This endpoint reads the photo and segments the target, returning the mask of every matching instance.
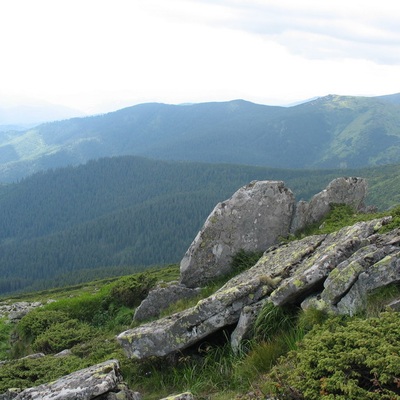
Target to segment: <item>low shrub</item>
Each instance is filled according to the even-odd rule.
[[[70,319],[69,315],[65,312],[60,310],[50,310],[42,308],[38,308],[31,311],[21,319],[22,320],[18,323],[17,330],[22,339],[25,340],[33,341],[41,334],[45,331],[52,325],[56,323],[61,323],[69,320]]]
[[[92,338],[96,332],[90,325],[81,322],[75,319],[64,321],[65,322],[56,323],[52,325],[42,333],[36,337],[32,344],[32,349],[36,352],[42,352],[47,354],[59,352],[66,349],[69,349],[76,344],[84,342]]]
[[[71,356],[67,357],[57,358],[49,356],[33,359],[21,359],[8,362],[1,366],[0,371],[0,394],[11,388],[17,388],[24,389],[46,383],[77,370],[91,366],[90,361]]]
[[[110,289],[106,286],[101,291],[94,293],[84,293],[76,297],[62,299],[48,305],[46,305],[46,310],[52,310],[67,313],[70,319],[75,319],[98,326],[105,322],[108,318],[107,312],[110,305],[111,301],[108,297]]]
[[[148,294],[150,290],[155,284],[157,280],[155,277],[144,275],[146,274],[139,274],[122,278],[115,282],[111,289],[110,295],[113,301],[120,305],[128,307],[135,307],[139,305],[141,301],[145,299]]]
[[[11,345],[10,344],[10,335],[13,328],[13,325],[5,318],[0,318],[0,361],[8,359]]]
[[[400,340],[400,314],[392,312],[386,312],[379,317],[366,319],[356,318],[351,319],[335,318],[328,319],[324,324],[315,326],[304,338],[296,351],[292,351],[275,366],[267,377],[264,389],[287,399],[304,399],[315,400],[323,398],[340,400],[365,399],[400,399],[400,357],[398,344]]]

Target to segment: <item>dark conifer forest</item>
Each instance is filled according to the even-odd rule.
[[[43,289],[52,286],[72,284],[99,277],[113,276],[140,270],[153,266],[179,262],[205,220],[216,204],[230,197],[237,189],[253,180],[283,180],[294,193],[297,199],[307,199],[321,190],[334,178],[343,174],[340,170],[286,170],[227,164],[214,164],[162,161],[130,156],[123,156],[91,161],[84,165],[57,169],[38,173],[16,183],[0,186],[1,229],[0,234],[0,294],[21,290]],[[346,170],[347,175],[368,176],[371,183],[369,198],[384,209],[396,203],[395,189],[399,170],[397,166],[361,170]],[[390,183],[385,181],[384,176],[391,176]]]

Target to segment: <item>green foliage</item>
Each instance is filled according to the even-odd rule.
[[[82,343],[92,338],[97,332],[90,326],[75,319],[71,319],[67,321],[53,324],[46,330],[36,337],[32,344],[32,349],[36,352],[42,352],[46,354],[55,353],[68,349],[77,344]]]
[[[256,340],[261,341],[267,340],[280,333],[291,329],[295,326],[296,320],[296,313],[292,308],[278,307],[273,304],[274,303],[267,302],[258,315],[255,325],[255,329],[254,336]]]
[[[201,398],[206,394],[235,390],[239,390],[248,386],[248,381],[243,381],[241,377],[235,373],[235,367],[242,356],[234,354],[229,344],[218,347],[214,347],[204,343],[199,349],[200,353],[197,355],[187,355],[183,354],[174,361],[156,358],[141,361],[129,360],[122,361],[121,367],[124,378],[126,376],[129,383],[149,399],[158,399],[167,395],[177,390],[182,391],[190,391]]]
[[[121,346],[119,345],[114,336],[111,336],[107,333],[98,330],[95,336],[91,336],[88,340],[83,341],[75,345],[70,349],[73,355],[80,358],[84,360],[90,360],[91,365],[108,360],[114,358],[121,360],[121,361],[125,359]]]
[[[0,361],[8,359],[10,354],[9,355],[10,349],[10,335],[13,328],[12,324],[7,321],[6,318],[0,318]]]
[[[47,330],[52,324],[67,322],[70,318],[66,311],[60,310],[51,310],[42,308],[38,308],[33,310],[23,317],[19,323],[17,329],[19,334],[24,340],[28,340],[33,341],[41,334]]]
[[[273,389],[278,395],[286,398],[315,400],[323,398],[350,400],[355,399],[400,399],[400,391],[399,387],[400,377],[400,356],[398,350],[398,345],[400,338],[400,314],[392,312],[383,314],[378,318],[363,319],[357,318],[346,320],[342,318],[332,318],[322,325],[314,327],[304,338],[297,351],[290,352],[269,374],[264,389]]]
[[[329,315],[324,311],[320,310],[316,308],[307,308],[309,309],[300,311],[297,317],[297,328],[302,331],[307,332],[311,330],[315,325],[320,325],[328,319]]]
[[[179,261],[206,218],[216,203],[230,196],[240,187],[255,179],[267,179],[282,180],[292,189],[298,199],[308,200],[311,196],[323,189],[332,179],[343,175],[343,170],[284,170],[236,165],[163,162],[134,157],[122,157],[92,161],[83,166],[52,170],[29,177],[17,183],[0,187],[0,207],[2,211],[2,228],[0,234],[0,294],[41,290],[52,287],[77,284],[95,279],[130,274],[150,267]],[[368,203],[384,209],[400,202],[400,166],[393,165],[359,170],[345,170],[347,176],[361,176],[367,178],[369,185]]]
[[[109,290],[109,286],[104,286],[98,292],[92,293],[84,293],[81,295],[76,297],[61,299],[58,301],[47,305],[44,309],[48,310],[61,311],[68,314],[69,319],[75,319],[92,324],[92,325],[97,326],[101,325],[110,317],[109,312],[110,312],[109,307],[111,301],[108,296]]]
[[[366,317],[375,317],[379,315],[379,314],[386,309],[388,304],[393,300],[400,298],[400,286],[397,282],[389,285],[378,288],[373,291],[367,295],[366,308],[366,312],[365,310]]]
[[[232,258],[231,264],[232,272],[235,275],[254,266],[264,253],[261,251],[247,251],[240,249]]]
[[[380,233],[385,233],[390,231],[396,228],[400,227],[400,206],[396,206],[388,211],[386,214],[392,216],[392,220],[386,225],[385,225],[380,229]]]
[[[152,277],[147,274],[140,274],[119,279],[112,287],[110,295],[117,304],[122,305],[128,307],[134,307],[138,306],[141,302],[146,297],[150,290],[156,284],[156,279]]]
[[[1,366],[0,371],[0,393],[4,392],[9,388],[19,388],[23,389],[52,381],[60,377],[68,374],[74,371],[90,366],[90,360],[81,359],[75,356],[56,358],[50,356],[34,359],[23,359],[11,361]]]
[[[293,239],[300,238],[315,234],[328,234],[339,230],[344,227],[349,226],[361,221],[366,221],[381,217],[385,214],[381,213],[379,214],[367,213],[369,214],[357,213],[350,205],[344,204],[330,204],[330,210],[326,216],[322,220],[307,227],[303,230],[296,233],[296,235]]]

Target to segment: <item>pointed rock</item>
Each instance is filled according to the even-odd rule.
[[[349,205],[358,211],[364,208],[364,202],[367,191],[367,182],[365,179],[356,177],[341,177],[332,181],[324,190],[312,197],[310,202],[301,201],[297,204],[292,224],[290,229],[291,233],[295,233],[309,225],[319,221],[330,211],[330,204],[345,204]]]
[[[293,193],[280,181],[254,181],[241,188],[229,199],[217,205],[207,219],[203,227],[196,237],[183,258],[180,265],[181,283],[189,287],[197,287],[219,276],[224,275],[230,272],[232,258],[239,250],[254,251],[265,251],[268,247],[277,242],[279,237],[286,237],[289,232],[295,202]]]

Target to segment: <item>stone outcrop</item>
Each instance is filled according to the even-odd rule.
[[[365,207],[364,200],[367,193],[367,183],[365,179],[356,177],[342,177],[334,180],[324,190],[312,197],[310,202],[301,201],[297,203],[292,223],[290,229],[290,233],[295,233],[309,225],[319,221],[330,211],[330,204],[347,204],[353,207],[356,211],[360,211]]]
[[[123,332],[116,337],[129,357],[134,358],[144,358],[152,356],[164,356],[179,350],[186,348],[222,328],[237,323],[242,309],[265,296],[271,289],[268,285],[264,285],[261,278],[256,278],[244,281],[231,287],[222,288],[211,296],[198,302],[196,306],[179,313],[145,324],[133,329]]]
[[[117,338],[128,356],[139,359],[154,356],[163,356],[186,348],[202,340],[213,333],[225,327],[238,325],[232,336],[232,344],[237,348],[248,330],[257,313],[261,301],[273,302],[277,306],[292,304],[308,306],[311,304],[334,312],[350,314],[357,312],[365,305],[365,296],[376,288],[400,281],[400,233],[397,229],[388,234],[379,234],[378,230],[390,221],[390,216],[381,219],[358,223],[331,234],[316,235],[282,245],[269,248],[255,266],[231,279],[213,295],[199,302],[196,306],[184,311],[121,333]]]
[[[0,305],[0,317],[7,317],[10,321],[15,323],[17,322],[30,311],[35,308],[43,306],[41,302],[17,302],[9,304],[3,301]]]
[[[112,360],[75,372],[59,379],[54,382],[27,389],[19,393],[15,390],[10,390],[6,394],[0,395],[0,399],[31,400],[88,400],[92,399],[113,400],[140,400],[141,398],[139,394],[128,389],[122,380],[119,370],[119,364],[117,360]]]
[[[177,395],[173,395],[169,396],[166,398],[160,399],[163,400],[193,400],[195,399],[193,395],[189,392],[185,392]]]
[[[204,225],[185,254],[180,264],[181,278],[181,283],[189,287],[200,286],[217,277],[230,272],[232,257],[241,249],[248,251],[265,251],[268,247],[277,243],[279,239],[297,231],[312,223],[319,221],[329,212],[331,204],[347,204],[358,210],[363,209],[367,186],[364,178],[337,178],[329,184],[326,189],[314,196],[309,203],[301,201],[296,205],[293,193],[280,181],[255,181],[241,188],[229,199],[217,205],[207,219]]]
[[[203,227],[196,237],[186,253],[180,264],[181,274],[181,283],[189,287],[196,287],[216,277],[230,272],[230,265],[233,255],[241,249],[248,251],[263,251],[278,240],[279,236],[286,236],[289,231],[295,202],[293,193],[280,181],[254,181],[238,190],[231,198],[217,205],[207,219]]]
[[[237,325],[235,329],[231,335],[230,341],[232,349],[236,352],[238,352],[244,340],[252,338],[254,324],[255,324],[258,314],[266,302],[264,299],[249,306],[243,308],[238,321]]]
[[[175,282],[164,286],[159,285],[151,290],[146,298],[135,311],[134,320],[139,321],[147,320],[155,317],[159,317],[160,313],[178,300],[191,298],[199,294],[200,288],[192,289]]]

